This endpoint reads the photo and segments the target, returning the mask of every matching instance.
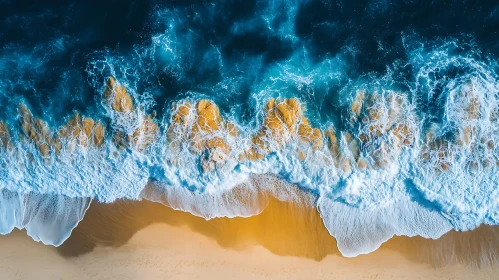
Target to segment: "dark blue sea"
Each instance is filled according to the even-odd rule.
[[[15,228],[26,228],[32,239],[59,247],[84,215],[93,199],[108,204],[120,199],[155,201],[205,218],[251,216],[262,212],[261,193],[285,201],[306,200],[308,206],[317,208],[329,233],[338,240],[338,248],[347,257],[373,251],[394,235],[437,237],[452,229],[468,231],[482,224],[499,225],[499,1],[393,1],[379,0],[321,1],[317,0],[169,1],[20,1],[0,0],[0,118],[5,128],[0,127],[0,233],[7,234]],[[89,145],[90,135],[76,129],[71,139],[62,137],[62,128],[75,114],[103,124],[103,145]],[[109,77],[115,81],[114,94],[123,88],[134,106],[119,112],[104,97]],[[219,111],[219,129],[203,128],[202,99]],[[269,107],[269,99],[290,109],[297,117],[291,121],[279,106]],[[188,102],[189,113],[178,125],[174,116]],[[301,133],[309,127],[317,128],[315,143]],[[275,116],[284,129],[271,130],[270,117]],[[252,149],[261,155],[257,160],[242,156]],[[230,134],[227,124],[237,127],[237,135]],[[209,144],[211,140],[224,142],[223,148]],[[203,138],[201,148],[193,143]]]

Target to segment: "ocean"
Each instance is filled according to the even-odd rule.
[[[499,4],[495,1],[246,1],[16,1],[0,0],[0,234],[9,234],[14,228],[25,229],[33,239],[56,247],[63,243],[82,219],[93,200],[107,204],[120,200],[149,200],[208,219],[219,217],[247,217],[261,214],[270,196],[280,201],[299,202],[316,209],[329,233],[336,238],[339,251],[347,258],[372,252],[395,235],[438,238],[450,230],[469,231],[482,224],[499,225],[499,65]]]

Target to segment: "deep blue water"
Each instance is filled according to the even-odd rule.
[[[426,133],[438,125],[437,136],[447,139],[468,125],[478,128],[478,134],[495,143],[499,141],[499,124],[491,116],[498,103],[499,5],[498,1],[301,1],[283,0],[261,1],[18,1],[0,0],[0,119],[8,123],[16,143],[20,141],[18,103],[24,102],[35,116],[45,120],[52,129],[59,127],[75,112],[100,120],[109,128],[105,138],[110,140],[117,121],[101,100],[106,78],[112,76],[125,86],[140,109],[148,113],[155,112],[163,134],[168,123],[172,101],[209,99],[217,104],[223,117],[237,124],[244,131],[253,132],[261,125],[263,107],[269,98],[298,98],[306,107],[306,115],[314,127],[324,130],[332,125],[339,131],[360,131],[359,124],[349,122],[349,112],[357,90],[388,95],[400,91],[409,105],[403,109],[407,119],[416,122],[418,143],[423,143]],[[27,160],[18,167],[3,153],[0,178],[5,201],[33,192],[39,195],[29,201],[44,201],[43,195],[62,195],[70,197],[78,210],[85,212],[89,198],[109,202],[119,198],[137,199],[147,181],[154,180],[181,189],[187,200],[193,189],[195,195],[223,192],[228,179],[236,175],[243,179],[252,174],[271,173],[319,197],[316,203],[331,234],[340,239],[345,233],[333,225],[359,215],[350,227],[361,232],[341,251],[348,255],[370,252],[394,234],[437,237],[448,229],[469,230],[483,223],[498,224],[497,167],[472,174],[465,173],[473,159],[484,157],[480,152],[456,148],[455,168],[447,175],[429,173],[426,165],[419,165],[421,146],[408,149],[393,166],[382,172],[343,176],[308,163],[296,164],[296,158],[278,152],[269,156],[261,165],[232,168],[231,172],[219,171],[215,175],[198,174],[198,166],[187,164],[171,171],[161,159],[168,157],[168,153],[159,149],[138,155],[131,151],[119,161],[111,161],[109,153],[96,155],[98,165],[86,154],[73,160],[81,165],[54,164],[47,168],[42,161],[35,169]],[[481,109],[479,118],[470,123],[462,117],[462,104],[457,95],[470,83]],[[256,210],[222,209],[223,205],[205,205],[206,210],[192,209],[187,203],[176,207],[204,217],[253,215]],[[82,216],[70,221],[59,237],[34,231],[35,239],[57,245],[65,239]],[[5,218],[1,233],[8,233],[12,226],[26,227],[26,223]],[[363,219],[369,224],[397,222],[378,232],[358,222]],[[495,145],[486,156],[499,163],[499,148]],[[407,199],[416,202],[400,209],[392,205]],[[360,151],[368,153],[370,146],[365,144]],[[406,220],[424,217],[412,224]],[[161,201],[161,194],[156,194],[154,199]],[[126,170],[124,175],[113,170]],[[41,202],[32,202],[34,209]],[[363,211],[376,205],[380,208]]]
[[[1,1],[0,6],[0,82],[1,119],[10,119],[18,106],[14,100],[22,99],[29,103],[36,114],[57,122],[56,116],[74,110],[97,115],[101,109],[96,105],[102,80],[110,74],[131,79],[134,88],[139,92],[150,91],[156,102],[154,109],[161,113],[165,102],[176,98],[187,91],[198,91],[216,99],[236,98],[245,110],[252,93],[270,75],[265,71],[276,66],[298,68],[290,71],[306,71],[318,63],[330,60],[338,77],[317,77],[321,82],[291,94],[311,101],[311,109],[324,120],[329,118],[330,108],[337,106],[338,92],[347,83],[369,73],[382,76],[393,63],[403,64],[409,63],[412,49],[421,47],[430,49],[444,41],[454,39],[471,44],[486,56],[496,57],[499,53],[499,9],[496,1],[249,1],[110,1]],[[414,67],[400,67],[396,75],[398,80],[413,79]],[[174,53],[151,49],[155,39],[172,44]],[[219,102],[225,112],[231,108]],[[125,75],[125,67],[130,68]]]

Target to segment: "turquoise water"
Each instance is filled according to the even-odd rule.
[[[9,126],[12,148],[0,150],[0,233],[7,234],[15,227],[25,228],[36,241],[58,246],[67,238],[93,200],[110,203],[118,199],[149,199],[207,218],[257,215],[262,211],[259,195],[266,193],[284,201],[306,198],[320,213],[326,227],[337,240],[340,251],[347,257],[371,252],[394,235],[419,236],[437,238],[451,229],[470,230],[481,224],[498,224],[498,199],[499,125],[497,120],[499,95],[497,55],[499,48],[497,5],[460,2],[448,9],[461,14],[459,25],[445,12],[438,15],[426,15],[444,5],[436,1],[430,8],[417,3],[391,4],[379,1],[325,4],[319,1],[276,1],[195,2],[126,4],[110,2],[96,10],[89,3],[54,7],[48,3],[37,3],[21,9],[14,3],[5,3],[0,64],[0,118]],[[192,152],[187,138],[178,150],[173,150],[167,135],[176,102],[188,101],[193,104],[202,99],[209,99],[219,107],[222,118],[234,124],[241,133],[236,136],[219,134],[230,148],[222,163],[207,171],[202,161],[212,154]],[[270,98],[297,98],[303,106],[300,112],[321,132],[325,144],[317,149],[306,145],[294,134],[282,145],[270,138],[265,140],[274,149],[256,161],[239,159],[264,123],[266,105]],[[26,104],[34,116],[45,121],[53,135],[76,112],[102,122],[106,128],[104,143],[101,147],[78,145],[73,150],[64,144],[61,153],[44,156],[20,127],[19,102]],[[112,139],[117,131],[130,135],[154,112],[159,129],[145,150],[132,145],[121,150]],[[126,88],[135,106],[129,113],[113,111],[102,96],[110,75]],[[411,143],[400,147],[393,133],[393,118],[411,130]],[[324,132],[333,126],[338,138],[339,156],[333,153]],[[357,119],[351,108],[359,91],[365,92],[366,100]],[[370,125],[386,126],[388,130],[366,142],[361,135],[370,133]],[[382,113],[381,119],[362,121],[372,107]],[[352,134],[358,149],[353,148],[347,134]],[[90,23],[84,18],[93,12],[95,20]],[[429,16],[436,19],[434,25],[424,21]],[[352,162],[348,171],[343,168],[346,161]],[[469,114],[471,104],[475,109],[473,118]],[[475,12],[466,15],[463,6]],[[364,159],[367,169],[357,163]]]

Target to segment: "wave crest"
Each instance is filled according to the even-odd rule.
[[[56,246],[65,239],[84,213],[90,197],[108,203],[120,198],[152,200],[206,218],[256,215],[264,209],[267,195],[281,200],[306,201],[307,205],[316,206],[329,232],[337,239],[340,250],[347,257],[373,251],[393,235],[403,235],[436,238],[451,229],[470,229],[482,223],[495,223],[497,193],[494,186],[497,175],[497,94],[483,87],[483,82],[473,80],[452,88],[446,98],[444,120],[427,125],[411,95],[391,90],[373,91],[358,90],[352,100],[343,130],[330,124],[325,129],[315,128],[307,117],[305,104],[296,98],[268,98],[257,126],[245,126],[223,115],[212,100],[181,99],[171,105],[170,117],[157,120],[155,113],[148,114],[143,106],[112,76],[104,86],[103,95],[104,105],[111,121],[107,129],[102,122],[76,114],[54,132],[44,121],[33,116],[27,106],[21,103],[19,107],[19,131],[8,129],[6,124],[0,125],[2,165],[0,188],[4,191],[5,207],[19,208],[14,196],[29,193],[38,198],[25,202],[54,219],[49,223],[30,212],[18,215],[29,217],[31,222],[26,223],[7,215],[2,224],[4,234],[15,227],[26,227],[33,238]],[[55,221],[64,221],[61,227],[53,227]],[[479,206],[485,194],[489,200]],[[460,189],[451,189],[451,182]],[[71,220],[66,213],[74,214]]]

